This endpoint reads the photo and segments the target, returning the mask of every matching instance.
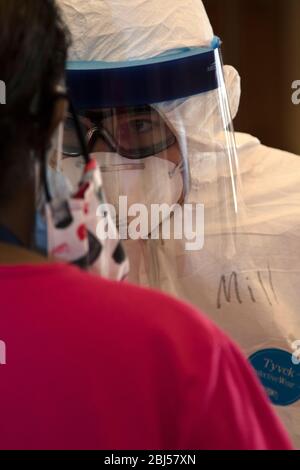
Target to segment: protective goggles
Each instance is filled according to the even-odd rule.
[[[152,106],[139,106],[137,107],[113,108],[94,110],[88,110],[78,116],[81,128],[86,137],[89,152],[113,152],[129,159],[142,159],[162,152],[172,146],[176,143],[176,137],[165,122],[159,113]],[[78,140],[78,134],[73,116],[69,115],[65,123],[63,152],[65,156],[76,157],[81,155],[81,146]]]

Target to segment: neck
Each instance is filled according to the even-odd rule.
[[[55,260],[46,258],[38,254],[20,247],[0,243],[0,265],[10,266],[17,265],[33,265],[46,264],[55,262]]]

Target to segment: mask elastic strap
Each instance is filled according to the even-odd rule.
[[[44,150],[43,155],[41,161],[41,172],[42,180],[44,187],[46,201],[47,203],[51,202],[52,199],[51,194],[49,188],[48,180],[47,175],[47,163],[48,165],[47,158],[47,152],[48,151]]]
[[[72,102],[70,98],[69,99],[69,105],[72,116],[74,121],[75,127],[79,141],[81,148],[81,153],[85,160],[85,163],[88,164],[91,160],[91,158],[88,150],[88,146],[83,132],[76,112]]]

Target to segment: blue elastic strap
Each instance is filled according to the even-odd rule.
[[[119,62],[103,62],[99,61],[83,62],[69,62],[67,69],[67,85],[73,102],[76,109],[93,109],[111,107],[118,107],[137,106],[156,103],[184,98],[216,89],[219,85],[216,64],[216,56],[219,52],[220,44],[219,38],[214,38],[210,47],[178,50],[173,52],[146,60]]]

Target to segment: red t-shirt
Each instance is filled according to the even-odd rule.
[[[216,449],[287,449],[291,448],[287,435],[274,415],[262,390],[246,361],[235,346],[208,320],[192,308],[164,295],[125,284],[112,283],[62,264],[34,266],[0,267],[0,339],[6,346],[6,365],[0,365],[0,449],[103,449],[107,450]]]

